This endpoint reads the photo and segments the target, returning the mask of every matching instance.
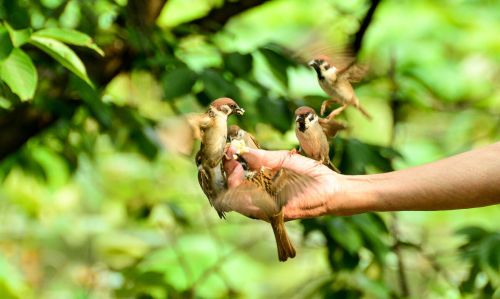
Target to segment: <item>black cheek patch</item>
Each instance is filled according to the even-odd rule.
[[[299,131],[304,132],[305,132],[305,123],[304,121],[300,121],[298,122],[299,126],[298,127]]]

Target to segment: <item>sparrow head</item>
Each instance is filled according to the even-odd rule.
[[[310,61],[308,64],[311,67],[315,70],[317,75],[320,80],[324,79],[325,75],[329,72],[333,71],[334,73],[337,69],[332,65],[330,63],[328,59],[323,57],[319,57]]]
[[[239,126],[234,124],[228,127],[228,137],[229,141],[231,141],[235,139],[242,139],[243,137],[243,130],[241,130]]]
[[[311,107],[303,106],[296,109],[295,113],[296,119],[296,124],[299,131],[304,132],[312,125],[318,121],[318,117],[314,110]]]
[[[244,109],[239,107],[239,105],[233,100],[229,98],[218,98],[212,102],[211,106],[217,110],[226,114],[227,115],[235,114],[242,115],[245,113]]]

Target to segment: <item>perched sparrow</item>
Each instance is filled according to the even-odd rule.
[[[320,86],[332,99],[323,104],[321,114],[322,115],[326,106],[332,102],[336,102],[346,107],[350,105],[355,107],[368,118],[371,119],[370,115],[360,104],[359,100],[356,95],[351,84],[353,82],[359,81],[365,72],[364,68],[358,65],[351,63],[343,69],[338,69],[329,63],[327,57],[323,58],[317,58],[309,62],[309,66],[313,67],[316,72]]]
[[[234,140],[240,140],[244,142],[245,146],[251,148],[255,149],[259,149],[260,147],[259,143],[256,140],[252,135],[242,129],[237,125],[232,125],[228,127],[228,142],[232,142]]]
[[[334,137],[338,131],[347,128],[344,124],[333,119],[334,117],[343,110],[337,109],[336,114],[332,113],[326,118],[320,118],[312,108],[306,106],[302,106],[295,110],[296,122],[295,132],[300,145],[300,152],[310,158],[318,161],[336,171],[339,172],[331,162],[329,156],[329,145],[328,138]]]
[[[211,103],[207,112],[199,116],[196,122],[201,130],[201,146],[196,156],[196,163],[198,167],[198,179],[201,187],[212,206],[216,207],[219,217],[224,218],[224,213],[218,210],[214,203],[220,194],[227,189],[226,177],[223,170],[222,159],[226,148],[227,130],[227,117],[235,113],[241,115],[245,112],[235,101],[229,98],[219,98]]]

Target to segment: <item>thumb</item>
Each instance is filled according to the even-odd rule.
[[[276,151],[270,151],[258,149],[249,149],[249,151],[240,155],[247,161],[249,168],[254,170],[259,169],[263,166],[268,167],[274,169],[281,167],[283,163],[289,155],[289,151],[284,150]]]

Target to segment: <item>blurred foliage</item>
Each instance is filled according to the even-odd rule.
[[[272,235],[265,224],[234,215],[221,222],[209,206],[198,185],[193,158],[178,154],[196,152],[196,142],[180,146],[179,132],[186,132],[181,115],[203,111],[210,101],[221,96],[233,97],[247,112],[244,117],[232,120],[254,134],[265,148],[279,149],[297,146],[292,127],[294,108],[306,104],[318,109],[324,97],[313,72],[297,59],[315,38],[334,48],[353,41],[370,6],[379,1],[293,0],[254,1],[110,0],[0,0],[0,221],[0,298],[493,298],[500,298],[499,256],[498,206],[469,211],[356,215],[351,217],[325,217],[286,224],[299,249],[297,258],[284,264],[277,263]],[[500,139],[500,40],[500,3],[496,1],[385,1],[381,1],[364,37],[359,58],[371,66],[370,74],[355,89],[361,100],[375,118],[370,122],[353,109],[343,115],[350,128],[332,141],[332,160],[346,174],[376,173],[418,165]]]

